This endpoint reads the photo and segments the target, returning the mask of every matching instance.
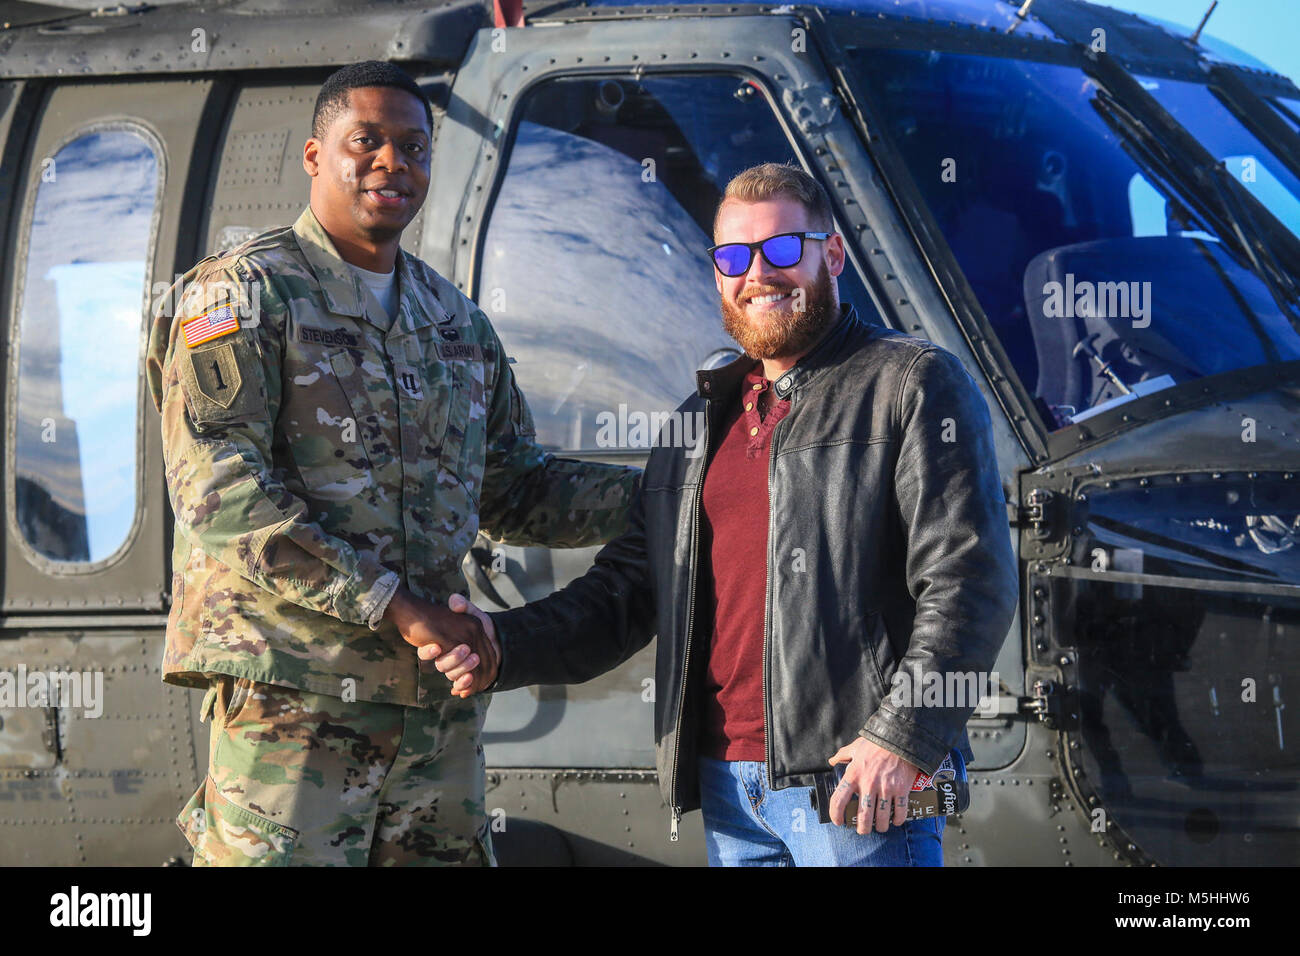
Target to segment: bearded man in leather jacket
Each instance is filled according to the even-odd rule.
[[[713,258],[724,326],[746,353],[726,367],[698,373],[698,388],[677,411],[704,417],[704,455],[665,432],[651,453],[625,533],[602,549],[589,572],[546,599],[490,616],[454,595],[451,608],[475,614],[500,643],[499,673],[467,648],[421,647],[458,693],[585,681],[619,665],[657,634],[655,725],[660,786],[671,813],[671,839],[683,811],[701,807],[711,865],[942,865],[943,817],[907,819],[907,796],[919,772],[931,774],[949,757],[962,772],[972,755],[965,727],[976,699],[906,692],[906,687],[962,688],[961,678],[989,673],[1014,617],[1018,585],[987,407],[960,360],[932,343],[866,321],[837,294],[846,254],[824,190],[798,168],[764,163],[731,180],[715,217]],[[832,767],[839,780],[830,803],[831,825],[808,819],[809,786]],[[842,824],[852,795],[859,797],[856,830]]]

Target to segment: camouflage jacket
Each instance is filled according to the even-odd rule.
[[[424,706],[448,698],[449,682],[419,659],[381,612],[399,580],[417,595],[440,603],[467,586],[460,566],[479,529],[514,544],[578,547],[603,542],[620,533],[640,472],[635,469],[555,458],[536,444],[532,419],[499,340],[482,311],[429,266],[402,250],[397,257],[399,312],[390,323],[368,317],[360,280],[341,258],[309,207],[292,227],[264,233],[219,256],[209,256],[184,275],[155,313],[146,359],[152,398],[161,413],[167,486],[175,518],[172,590],[163,672],[165,682],[207,687],[209,674],[220,673],[351,699]]]

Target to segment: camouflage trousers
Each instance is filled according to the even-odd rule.
[[[479,740],[488,698],[480,694],[465,700],[454,698],[429,708],[358,702],[216,674],[201,711],[212,720],[207,778],[176,819],[194,849],[194,866],[385,865],[496,865],[484,808],[484,756]]]

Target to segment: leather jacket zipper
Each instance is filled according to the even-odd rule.
[[[711,400],[706,398],[703,423],[703,461],[692,505],[691,527],[690,574],[686,638],[683,651],[682,674],[678,700],[669,791],[674,802],[671,811],[669,840],[675,843],[679,838],[679,825],[682,814],[681,801],[677,789],[682,720],[686,702],[686,688],[689,671],[689,652],[694,626],[694,611],[698,557],[698,526],[699,511],[708,457],[709,411]]]
[[[769,505],[768,526],[767,563],[765,582],[764,620],[762,654],[762,693],[764,713],[764,737],[768,791],[775,790],[770,729],[772,721],[771,703],[768,691],[768,660],[770,591],[773,568],[773,514],[774,504],[773,491],[777,436],[785,420],[789,413],[773,427],[769,440],[769,463],[768,486]],[[793,412],[793,394],[791,398]]]

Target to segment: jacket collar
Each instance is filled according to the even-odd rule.
[[[315,277],[330,311],[355,318],[365,318],[364,298],[359,277],[337,251],[332,241],[308,205],[292,227],[295,237]],[[435,301],[427,307],[422,296],[416,295],[406,251],[399,248],[395,265],[398,275],[398,303],[399,313],[392,325],[393,331],[408,332],[433,324],[436,318],[446,319],[446,313],[436,316],[429,316],[428,308],[439,309]]]
[[[863,326],[853,305],[841,303],[840,317],[812,351],[800,359],[796,365],[777,379],[773,386],[777,399],[787,399],[795,388],[812,380],[818,372],[833,364],[843,345],[852,333]],[[754,367],[756,360],[747,354],[720,368],[697,372],[697,394],[705,398],[722,398],[738,388],[745,375]]]

